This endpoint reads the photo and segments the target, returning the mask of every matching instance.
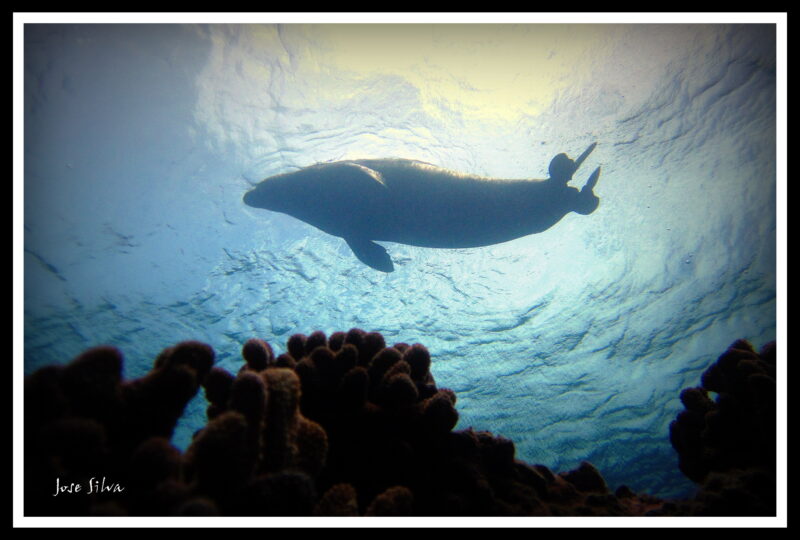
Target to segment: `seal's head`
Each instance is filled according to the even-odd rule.
[[[263,209],[277,211],[285,211],[294,191],[287,175],[278,175],[264,180],[254,186],[246,192],[243,198],[243,202],[248,206]]]
[[[258,203],[259,197],[257,193],[256,189],[252,189],[246,192],[243,198],[243,202],[248,206],[254,207],[258,207]]]
[[[576,169],[575,161],[571,160],[566,154],[562,153],[555,156],[551,161],[549,167],[549,174],[551,179],[556,182],[566,184],[572,177]]]

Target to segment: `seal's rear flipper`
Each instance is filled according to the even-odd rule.
[[[596,146],[597,142],[594,142],[576,159],[575,164],[575,170],[577,170],[585,159],[586,159]]]
[[[377,270],[384,272],[390,272],[394,271],[393,263],[388,253],[385,248],[367,239],[353,238],[345,238],[345,240],[357,258],[365,264]]]
[[[598,197],[593,193],[593,189],[597,183],[600,173],[601,168],[598,166],[590,176],[577,198],[576,204],[574,211],[580,214],[587,215],[592,213],[598,206],[600,201]]]
[[[599,178],[601,168],[597,167],[593,173],[592,173],[584,186],[582,190],[592,191],[596,184]]]

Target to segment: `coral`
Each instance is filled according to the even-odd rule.
[[[349,484],[344,483],[334,485],[326,491],[317,503],[314,510],[314,515],[319,516],[331,516],[344,517],[349,516],[353,517],[359,515],[358,503],[355,489]]]
[[[113,347],[103,346],[86,351],[65,367],[60,374],[60,389],[74,414],[81,417],[95,419],[101,422],[108,422],[115,413],[120,404],[118,395],[123,363],[122,354]]]
[[[414,498],[412,492],[407,488],[403,486],[396,486],[388,489],[376,497],[367,509],[366,516],[410,516],[414,515],[413,504]]]
[[[230,397],[231,390],[235,377],[226,370],[215,366],[210,371],[203,383],[206,398],[209,403],[207,410],[207,418],[212,419],[226,409]]]
[[[603,494],[608,493],[608,488],[601,474],[590,462],[583,461],[577,469],[561,474],[562,477],[573,485],[581,492],[594,492]]]
[[[455,403],[454,394],[441,390],[423,402],[422,411],[424,423],[428,431],[432,436],[441,435],[445,435],[451,431],[457,423],[458,419],[458,414],[454,407]]]
[[[152,371],[140,379],[125,383],[119,388],[121,413],[116,420],[106,425],[111,437],[128,450],[132,450],[141,441],[152,436],[159,436],[171,439],[174,428],[186,405],[194,396],[199,388],[197,373],[185,365],[166,365]]]
[[[289,466],[294,458],[293,442],[299,415],[298,409],[299,405],[300,383],[298,376],[291,370],[284,368],[277,368],[273,370],[266,370],[262,375],[268,389],[268,399],[266,404],[267,418],[262,435],[262,457],[261,470],[270,471],[282,469]]]
[[[198,341],[183,342],[161,351],[148,374],[130,381],[122,380],[123,355],[112,346],[90,349],[66,365],[42,368],[25,379],[25,510],[27,515],[328,516],[523,516],[770,515],[775,513],[775,347],[770,343],[757,354],[747,342],[737,341],[703,374],[701,386],[680,392],[684,409],[670,427],[670,439],[679,455],[680,469],[700,486],[696,498],[667,501],[620,486],[612,492],[599,470],[586,460],[570,471],[555,473],[546,466],[519,461],[513,441],[486,431],[455,430],[459,418],[455,392],[435,385],[429,350],[419,343],[388,345],[381,334],[355,328],[345,332],[297,334],[287,339],[286,352],[276,357],[270,344],[256,337],[241,346],[242,366],[234,373],[214,364],[214,350]],[[185,406],[201,387],[208,402],[206,425],[198,431],[184,453],[170,444],[171,434]],[[68,491],[102,485],[106,491],[79,497]],[[63,492],[53,497],[57,479]]]
[[[301,334],[293,334],[287,342],[287,350],[289,355],[298,362],[305,354],[305,346],[306,336]]]
[[[233,502],[248,482],[255,468],[256,460],[252,453],[248,435],[248,424],[245,416],[235,411],[227,411],[212,420],[199,432],[186,452],[185,461],[185,477],[194,493],[207,497],[222,507],[223,512],[228,513],[236,506]]]
[[[261,371],[274,362],[274,353],[270,345],[266,342],[257,338],[251,338],[245,344],[242,349],[242,356],[246,362],[245,368],[257,372]]]
[[[328,343],[329,348],[333,351],[336,352],[340,350],[344,344],[346,336],[346,333],[339,331],[333,333],[329,336]]]
[[[316,331],[311,334],[305,339],[305,354],[310,355],[316,348],[321,347],[327,347],[327,338],[325,334],[321,331]]]
[[[701,387],[683,389],[680,399],[685,408],[670,425],[670,440],[679,456],[679,469],[690,479],[699,485],[700,491],[690,513],[701,515],[759,515],[775,515],[776,433],[775,415],[776,407],[776,358],[774,342],[767,344],[757,353],[748,341],[737,340],[702,374]],[[709,397],[708,392],[716,393],[716,400]]]
[[[130,473],[128,477],[129,502],[131,509],[131,513],[138,515],[166,515],[171,504],[167,503],[163,497],[164,490],[160,487],[180,481],[182,453],[166,439],[159,437],[153,437],[140,444],[130,457]]]
[[[160,443],[152,442],[153,438],[169,440],[186,404],[196,393],[202,380],[210,371],[214,356],[212,348],[198,342],[184,342],[161,352],[149,373],[138,379],[122,381],[123,356],[116,348],[105,346],[89,349],[65,366],[48,366],[27,377],[25,383],[25,515],[91,515],[97,513],[117,513],[126,507],[137,508],[141,500],[131,490],[141,493],[153,489],[147,482],[149,476],[140,474],[143,462],[152,474],[169,474],[170,462],[176,456]]]
[[[176,509],[175,515],[189,517],[198,517],[219,516],[219,511],[214,502],[206,498],[198,497],[189,499],[179,505]]]
[[[326,462],[328,447],[327,434],[323,428],[315,422],[309,420],[303,416],[299,416],[295,436],[293,443],[294,447],[294,461],[293,466],[307,473],[310,477],[315,478],[320,474]]]
[[[315,502],[317,498],[313,480],[304,473],[292,469],[258,476],[254,478],[245,490],[243,499],[237,512],[230,512],[239,515],[294,516],[308,516],[313,514]]]

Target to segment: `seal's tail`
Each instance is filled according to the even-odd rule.
[[[574,211],[580,214],[587,215],[595,211],[598,206],[600,201],[598,197],[593,193],[593,189],[597,183],[600,173],[600,167],[597,167],[591,175],[581,190],[577,200],[576,207]]]
[[[587,191],[592,191],[596,184],[599,178],[601,167],[598,166],[595,170],[590,176],[586,183],[582,189],[582,191],[586,190]]]
[[[577,170],[585,159],[589,156],[589,154],[593,151],[597,144],[598,143],[594,142],[579,156],[575,162],[575,170]]]

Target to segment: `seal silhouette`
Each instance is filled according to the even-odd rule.
[[[561,152],[549,164],[549,179],[498,179],[458,173],[424,162],[406,159],[367,159],[321,163],[265,179],[244,194],[243,201],[248,206],[287,214],[314,226],[329,234],[343,238],[360,261],[377,270],[390,273],[395,267],[386,249],[374,241],[385,241],[432,248],[464,248],[491,245],[547,230],[569,213],[590,214],[598,207],[599,198],[593,193],[601,168],[595,169],[581,190],[567,185],[578,168],[597,145],[593,142],[576,161]]]

